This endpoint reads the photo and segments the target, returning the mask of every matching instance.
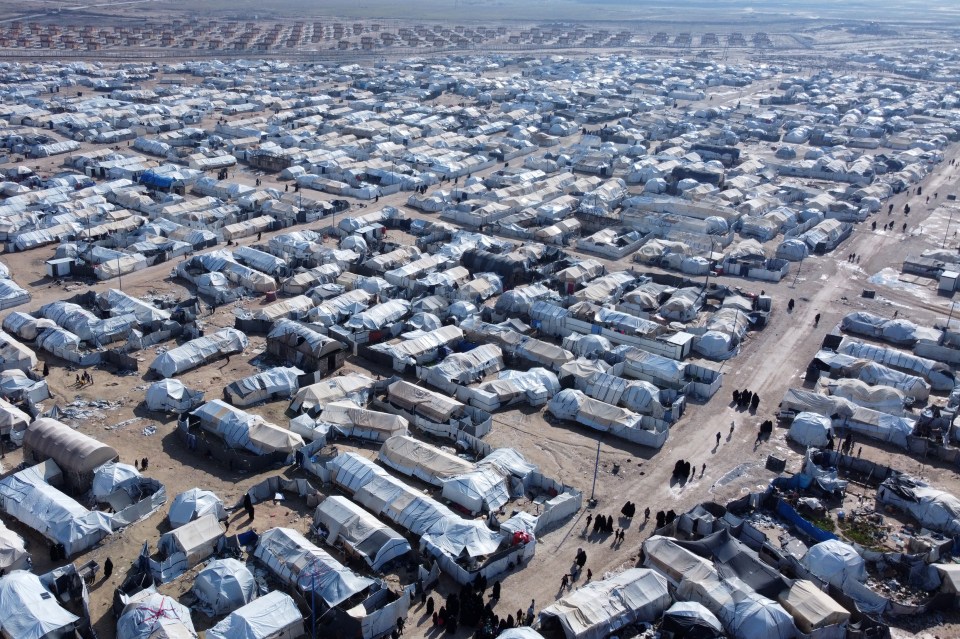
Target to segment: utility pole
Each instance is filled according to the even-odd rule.
[[[602,440],[602,436],[598,437],[596,458],[595,465],[595,470],[594,474],[590,500],[589,503],[591,506],[596,505],[595,493],[595,489],[598,475],[600,455],[601,444]]]

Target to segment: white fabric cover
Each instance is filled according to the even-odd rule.
[[[146,391],[145,400],[148,409],[155,411],[185,412],[191,410],[201,403],[204,395],[204,391],[194,391],[187,388],[182,382],[172,379],[163,379],[151,384]]]
[[[31,558],[26,549],[24,540],[19,534],[6,527],[6,525],[0,520],[0,571],[6,573],[16,570],[29,570],[31,566]]]
[[[64,635],[75,626],[79,618],[60,607],[55,596],[46,589],[37,575],[21,570],[16,570],[0,578],[0,631],[5,638],[14,639],[44,639]]]
[[[206,639],[284,639],[288,638],[295,639],[302,636],[304,631],[303,619],[293,599],[288,595],[279,591],[273,591],[236,610],[205,633]]]
[[[829,440],[829,435],[832,431],[832,426],[830,418],[816,413],[808,412],[801,412],[796,415],[787,434],[792,440],[805,447],[814,447],[821,448],[826,446]]]
[[[140,477],[140,473],[135,467],[117,462],[109,462],[96,469],[93,480],[92,489],[94,499],[101,500],[126,484],[135,480]]]
[[[126,605],[117,622],[117,639],[155,639],[197,637],[190,614],[189,609],[170,597],[154,592],[143,591],[138,594]]]
[[[314,513],[314,526],[319,529],[320,524],[327,529],[327,543],[334,545],[339,539],[355,553],[361,556],[372,569],[378,571],[388,562],[409,552],[411,547],[404,537],[345,497],[334,495],[320,503]]]
[[[232,328],[225,328],[211,335],[197,338],[159,355],[149,367],[163,378],[168,378],[192,369],[221,356],[242,352],[248,344],[248,338],[244,333]]]
[[[655,571],[644,568],[632,568],[610,578],[589,583],[564,597],[541,612],[541,617],[556,617],[563,629],[567,639],[599,639],[606,637],[620,628],[640,621],[651,622],[659,618],[671,603],[667,579]]]
[[[199,607],[209,615],[224,615],[256,599],[257,587],[253,574],[246,565],[234,558],[213,560],[199,572],[194,582],[192,590],[200,602]]]
[[[196,519],[209,514],[215,516],[218,521],[226,520],[227,514],[222,501],[214,492],[197,488],[193,488],[177,495],[171,503],[168,518],[171,528],[176,529]]]
[[[828,540],[812,546],[804,556],[801,562],[804,567],[817,577],[839,588],[843,587],[844,583],[850,580],[861,582],[866,578],[866,569],[864,559],[850,544],[837,540]]]
[[[357,575],[327,553],[310,542],[300,533],[294,530],[285,528],[274,528],[267,531],[260,537],[254,556],[266,564],[273,573],[290,585],[295,585],[304,592],[314,592],[330,607],[336,606],[374,583],[371,579]]]

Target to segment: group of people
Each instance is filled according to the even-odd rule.
[[[632,501],[627,501],[624,505],[621,510],[621,514],[626,518],[631,519],[635,516],[636,512],[636,506]]]
[[[93,384],[94,382],[92,375],[88,371],[84,371],[77,374],[76,377],[75,386],[80,387],[88,386]]]
[[[437,610],[433,596],[426,599],[426,614],[431,617],[433,626],[454,634],[460,624],[478,628],[476,636],[492,639],[509,628],[532,624],[534,612],[534,601],[532,600],[526,616],[521,610],[502,618],[493,611],[494,604],[500,597],[501,586],[499,581],[493,584],[490,601],[484,602],[487,580],[479,574],[472,584],[462,586],[459,593],[450,593]],[[402,626],[398,625],[398,629],[402,635]]]
[[[859,263],[860,261],[860,257],[862,256],[858,256],[856,253],[852,253],[848,255],[848,260],[846,260],[850,263]],[[876,222],[873,222],[873,229],[875,230],[876,226]]]
[[[658,511],[655,517],[657,530],[668,524],[673,522],[676,518],[676,514],[673,510],[665,511]]]
[[[613,516],[606,516],[602,514],[598,514],[593,520],[592,534],[596,535],[599,534],[610,534],[614,533],[613,520]],[[591,516],[588,514],[587,526],[590,527]]]
[[[693,465],[691,462],[681,459],[676,462],[672,475],[674,479],[683,480],[689,478],[691,481],[696,475],[696,465]],[[705,472],[705,464],[703,464],[703,472]],[[648,508],[646,512],[650,512]]]
[[[760,400],[758,393],[753,392],[748,389],[741,390],[734,390],[732,394],[733,401],[739,410],[747,408],[754,411],[758,409]]]
[[[769,436],[772,432],[773,428],[773,420],[765,420],[760,424],[755,444],[759,444],[762,439],[765,435]]]

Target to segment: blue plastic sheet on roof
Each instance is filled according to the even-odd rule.
[[[146,171],[140,178],[140,183],[146,186],[154,188],[169,188],[173,186],[175,182],[174,178],[167,176],[163,176],[156,173],[152,171]]]

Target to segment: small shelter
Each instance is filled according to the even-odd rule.
[[[257,595],[257,585],[252,572],[245,564],[233,558],[213,560],[199,572],[194,582],[192,590],[199,601],[198,608],[210,615],[221,615],[229,613],[253,601]]]
[[[273,591],[251,602],[236,610],[205,633],[206,639],[296,639],[304,635],[304,627],[303,618],[294,601],[289,595],[278,591]]]

